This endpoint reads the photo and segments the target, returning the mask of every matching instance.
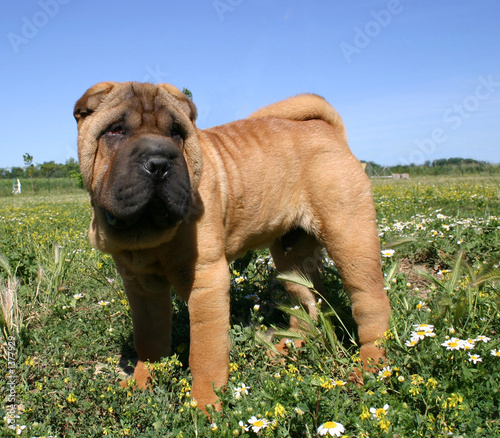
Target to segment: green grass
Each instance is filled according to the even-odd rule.
[[[20,178],[22,195],[35,195],[58,194],[79,193],[83,192],[83,189],[79,187],[79,183],[77,179],[71,178],[35,178],[31,179],[27,178]],[[17,195],[12,195],[13,185],[18,179],[0,179],[0,197],[11,196],[19,196]]]
[[[0,436],[16,436],[8,426],[25,426],[20,436],[89,437],[211,437],[315,437],[320,426],[327,422],[342,423],[346,437],[500,437],[500,358],[490,352],[500,350],[500,178],[439,179],[429,178],[415,181],[376,181],[374,185],[381,241],[385,250],[393,249],[382,257],[387,289],[393,310],[387,342],[389,363],[379,374],[365,375],[365,385],[357,386],[348,379],[357,362],[356,332],[347,299],[334,266],[326,260],[323,275],[327,287],[316,329],[311,332],[303,348],[293,349],[281,362],[271,360],[266,352],[265,328],[285,326],[289,313],[307,319],[300,308],[291,309],[268,254],[257,252],[232,265],[231,373],[227,390],[220,394],[225,409],[208,420],[189,397],[191,378],[188,366],[188,318],[185,304],[175,298],[173,345],[175,355],[152,367],[154,386],[148,393],[120,387],[124,369],[133,356],[131,319],[123,288],[110,257],[91,249],[86,236],[91,210],[85,193],[9,196],[0,199],[0,290],[3,296],[1,319],[2,371],[0,375],[0,417],[17,416],[0,425]],[[249,421],[254,417],[266,425],[256,434]]]

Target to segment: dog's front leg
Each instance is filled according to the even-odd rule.
[[[139,388],[143,389],[148,386],[150,377],[148,370],[144,367],[144,362],[155,362],[170,354],[171,330],[171,314],[172,310],[170,286],[164,277],[149,275],[144,276],[137,276],[132,279],[124,279],[125,287],[131,310],[134,332],[134,345],[139,358],[133,376]]]
[[[200,408],[206,413],[206,405],[215,405],[216,409],[221,407],[216,405],[217,397],[212,387],[220,388],[227,384],[229,372],[229,322],[230,304],[229,299],[230,277],[227,262],[224,258],[216,262],[196,267],[194,283],[188,299],[188,306],[190,318],[190,366],[193,378],[192,396],[197,401]]]

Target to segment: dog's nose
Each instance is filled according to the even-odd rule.
[[[165,177],[169,170],[171,166],[169,160],[165,157],[154,156],[149,158],[144,164],[145,169],[155,180],[159,181]]]

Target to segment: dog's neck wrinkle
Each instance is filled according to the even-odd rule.
[[[221,156],[221,151],[215,147],[211,147],[212,144],[216,144],[217,136],[211,136],[210,141],[206,141],[204,151],[205,155],[203,159],[204,161],[204,170],[202,174],[202,180],[210,179],[210,183],[214,183],[213,179],[215,174],[218,179],[218,187],[220,194],[222,205],[221,211],[227,212],[228,198],[229,193],[228,174],[225,163]],[[218,170],[216,171],[210,171],[208,166],[212,166]],[[203,141],[201,137],[201,141]]]
[[[133,275],[146,273],[151,274],[163,272],[162,270],[157,251],[150,249],[144,250],[127,250],[123,251],[113,256],[119,261],[120,265],[126,268],[127,274],[133,276]]]

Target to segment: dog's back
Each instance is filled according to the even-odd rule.
[[[344,124],[341,117],[338,113],[323,97],[313,94],[302,94],[271,104],[260,109],[251,114],[248,118],[260,118],[271,117],[296,121],[304,121],[317,119],[322,120],[334,127],[345,140],[347,140],[347,136]]]

